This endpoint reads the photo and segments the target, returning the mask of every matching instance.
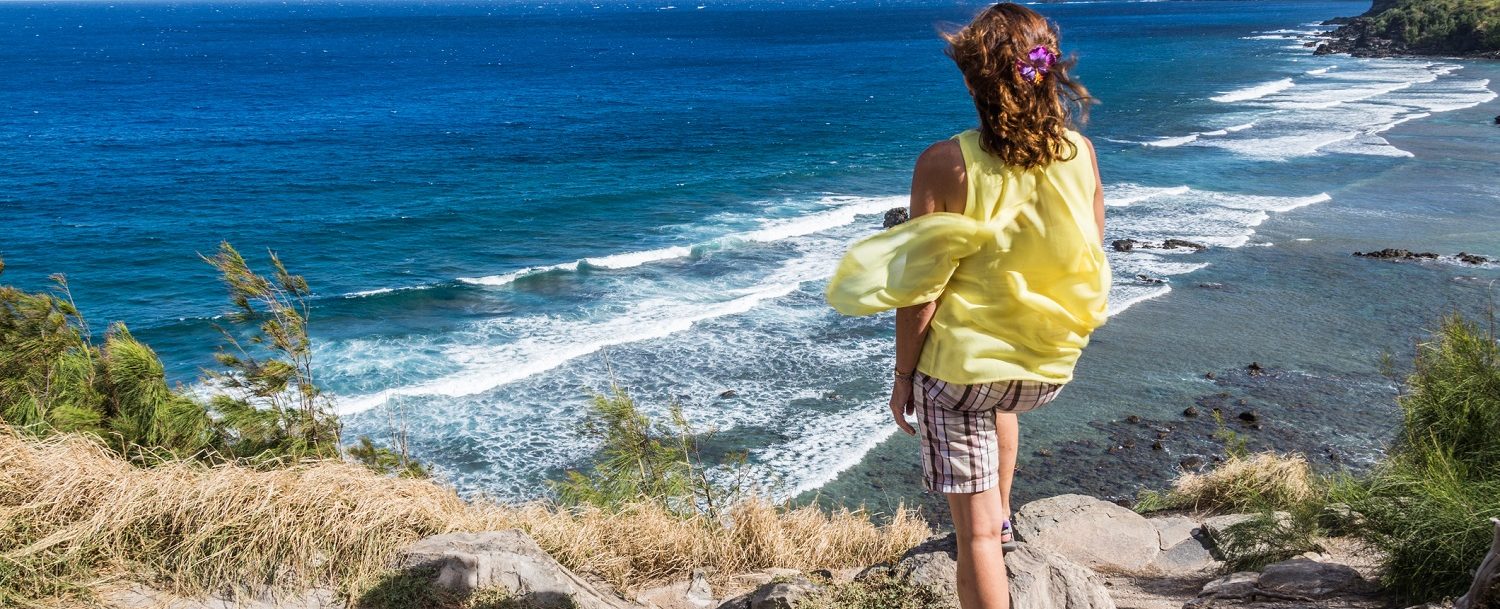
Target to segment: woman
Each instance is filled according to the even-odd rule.
[[[1067,75],[1073,61],[1059,61],[1057,29],[1034,11],[1013,3],[991,5],[960,31],[946,35],[948,54],[960,68],[979,115],[979,126],[931,146],[917,160],[912,181],[909,222],[852,245],[828,287],[828,301],[842,313],[861,316],[897,307],[894,383],[890,405],[896,424],[909,435],[917,433],[905,417],[916,413],[921,423],[920,445],[925,488],[947,495],[958,543],[958,591],[963,609],[1008,609],[1008,583],[1001,555],[1011,540],[1009,495],[1018,447],[1017,414],[1045,405],[1072,379],[1074,366],[1092,331],[1105,322],[1110,273],[1102,248],[1104,207],[1093,144],[1070,127],[1081,121],[1091,100],[1083,87]]]

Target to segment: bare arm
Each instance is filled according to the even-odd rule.
[[[910,216],[914,218],[937,211],[963,212],[967,197],[962,151],[957,142],[949,140],[931,145],[918,159],[913,173],[910,204]],[[895,364],[896,374],[890,406],[898,426],[909,435],[916,433],[904,416],[914,412],[911,375],[915,370],[938,302],[934,302],[899,308],[896,314]]]

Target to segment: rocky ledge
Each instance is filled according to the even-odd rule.
[[[1430,252],[1414,252],[1405,249],[1391,248],[1387,248],[1377,251],[1361,252],[1357,251],[1352,254],[1357,257],[1404,261],[1425,260],[1436,260],[1444,257],[1436,253]],[[1451,258],[1461,263],[1471,265],[1480,265],[1494,262],[1490,258],[1465,252],[1460,252]]]

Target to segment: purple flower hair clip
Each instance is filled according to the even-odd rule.
[[[1035,85],[1040,84],[1058,58],[1057,54],[1044,45],[1039,45],[1030,50],[1026,58],[1017,61],[1017,67],[1023,79]]]

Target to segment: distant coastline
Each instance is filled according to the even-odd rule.
[[[1360,16],[1328,20],[1323,24],[1341,26],[1329,34],[1330,40],[1317,44],[1315,54],[1346,53],[1357,57],[1440,56],[1500,59],[1500,0],[1375,0],[1370,10]]]

